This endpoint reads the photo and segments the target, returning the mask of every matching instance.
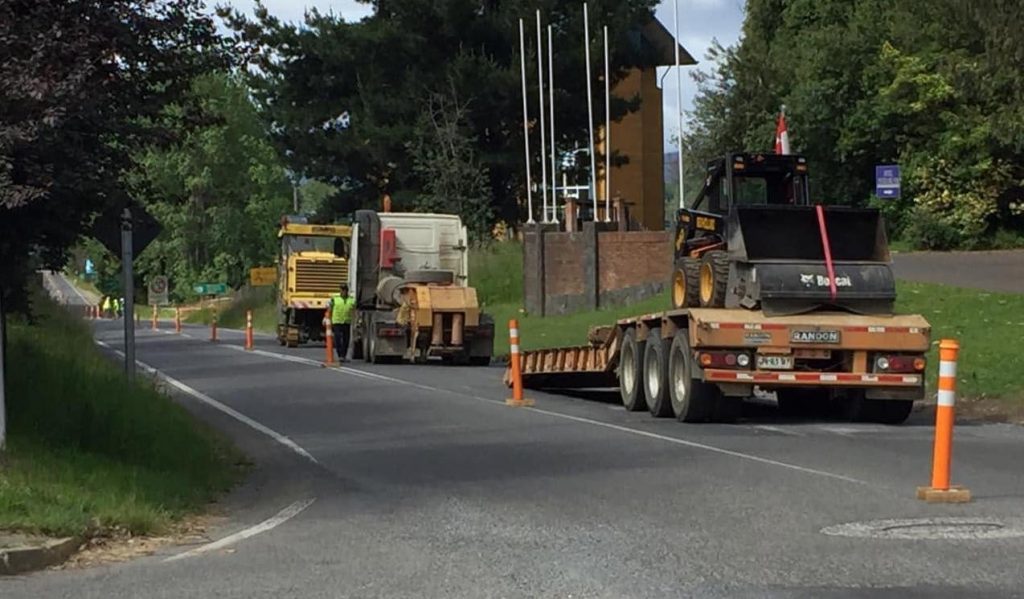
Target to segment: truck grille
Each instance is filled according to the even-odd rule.
[[[295,266],[296,270],[295,277],[295,291],[299,293],[308,292],[324,292],[331,293],[336,292],[342,282],[347,281],[348,273],[347,263],[337,262],[310,262],[298,261]]]

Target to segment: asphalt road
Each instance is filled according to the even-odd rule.
[[[901,427],[814,421],[779,421],[756,409],[738,425],[687,425],[624,412],[615,402],[532,393],[536,409],[506,407],[500,368],[354,364],[344,369],[319,369],[323,348],[285,350],[261,336],[255,353],[240,351],[241,333],[221,330],[221,344],[208,343],[206,331],[190,327],[186,336],[140,330],[139,359],[267,429],[260,432],[184,394],[181,401],[234,438],[260,464],[251,481],[224,501],[232,518],[212,536],[220,538],[262,522],[289,507],[300,512],[280,525],[230,546],[170,562],[165,560],[197,547],[173,547],[134,562],[74,571],[45,572],[0,582],[0,596],[7,598],[320,597],[1024,597],[1024,536],[998,539],[930,539],[852,538],[822,534],[825,527],[879,519],[961,517],[976,519],[975,528],[1024,531],[1024,477],[1020,476],[1024,429],[1006,425],[964,425],[957,430],[953,481],[972,489],[976,501],[966,506],[925,505],[914,498],[915,487],[928,481],[932,431],[922,419]],[[98,338],[118,348],[117,322],[98,324]],[[894,527],[890,530],[926,532],[921,527]]]
[[[1009,250],[1005,251],[971,252],[920,252],[895,254],[893,262],[894,271],[897,278],[916,282],[935,283],[999,292],[1024,293],[1024,250]]]

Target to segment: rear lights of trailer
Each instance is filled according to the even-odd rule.
[[[875,357],[874,366],[874,371],[881,373],[911,373],[924,371],[926,366],[926,361],[923,357],[919,356],[887,355],[879,355]]]
[[[741,352],[719,351],[705,351],[699,353],[699,362],[703,368],[748,369],[751,363],[751,358],[749,354]]]

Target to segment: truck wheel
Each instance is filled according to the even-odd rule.
[[[730,396],[720,395],[717,400],[712,418],[713,422],[730,424],[736,422],[742,414],[743,398]]]
[[[866,399],[861,394],[847,399],[849,403],[845,406],[846,416],[849,420],[859,422],[874,422],[892,425],[902,424],[909,416],[913,407],[913,400],[878,400]]]
[[[713,250],[704,254],[701,260],[699,281],[700,291],[700,306],[705,307],[724,307],[729,274],[729,264],[727,252],[719,250]]]
[[[699,306],[700,272],[700,263],[693,258],[685,257],[676,262],[670,287],[672,291],[672,300],[673,308],[678,309]]]
[[[669,354],[668,371],[669,390],[673,413],[680,422],[701,422],[710,420],[714,415],[715,406],[721,395],[717,387],[694,378],[693,355],[689,345],[688,332],[684,329],[677,332],[672,342]]]
[[[624,334],[620,354],[619,375],[620,393],[624,407],[629,411],[641,411],[647,407],[644,394],[642,359],[645,344],[637,341],[635,329],[630,328]]]
[[[661,328],[654,328],[649,331],[644,351],[643,372],[644,391],[648,407],[652,416],[659,417],[664,417],[672,415],[671,401],[668,396],[667,358],[668,350],[667,344],[661,336]]]

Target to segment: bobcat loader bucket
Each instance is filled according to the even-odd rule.
[[[727,307],[761,308],[768,315],[796,314],[823,308],[836,308],[864,314],[891,314],[895,298],[895,285],[883,222],[879,210],[836,207],[825,207],[823,215],[835,277],[836,294],[833,298],[827,267],[825,246],[816,208],[812,206],[738,206],[728,215],[726,227],[731,268]]]

